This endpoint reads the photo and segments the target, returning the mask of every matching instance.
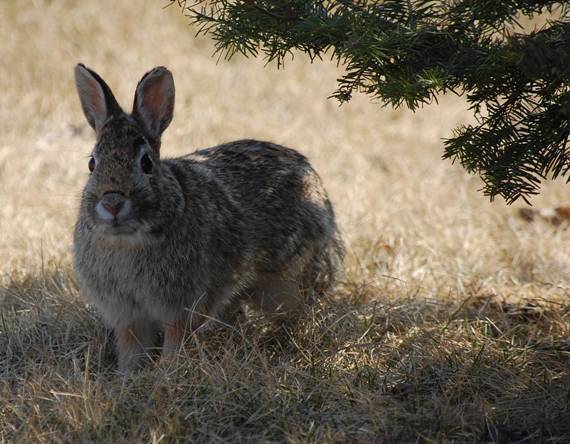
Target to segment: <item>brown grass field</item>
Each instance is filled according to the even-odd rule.
[[[479,192],[481,181],[441,158],[443,138],[471,117],[462,98],[442,96],[440,103],[415,112],[386,109],[362,96],[341,107],[327,97],[334,90],[339,69],[330,62],[311,64],[299,54],[281,72],[259,60],[235,59],[217,64],[209,38],[195,39],[193,30],[177,8],[162,9],[166,1],[0,1],[0,343],[0,442],[369,442],[373,443],[442,442],[570,442],[570,252],[567,229],[540,222],[528,224],[516,219],[517,204],[509,208],[500,199],[492,203]],[[177,361],[168,366],[151,366],[127,379],[117,374],[111,336],[78,291],[71,270],[71,235],[94,136],[83,117],[73,83],[73,66],[80,61],[97,70],[109,82],[121,103],[130,105],[137,80],[150,68],[163,63],[173,71],[178,91],[175,117],[163,141],[163,155],[170,156],[244,137],[270,140],[296,148],[308,155],[325,182],[334,203],[348,249],[344,278],[337,290],[311,308],[297,328],[284,334],[253,313],[237,330],[217,329],[191,339]],[[569,203],[567,184],[547,183],[533,204],[538,207]]]

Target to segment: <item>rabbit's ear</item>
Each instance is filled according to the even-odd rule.
[[[132,115],[144,128],[150,137],[158,141],[161,135],[171,122],[173,116],[175,96],[175,90],[173,78],[171,72],[164,67],[156,67],[144,75],[137,85],[134,101]]]
[[[98,134],[106,121],[110,116],[122,114],[123,112],[117,102],[111,90],[99,75],[82,64],[78,64],[75,68],[75,80],[78,93],[84,113],[88,122]]]

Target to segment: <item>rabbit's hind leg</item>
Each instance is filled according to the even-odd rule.
[[[306,302],[298,280],[278,273],[262,273],[257,279],[255,285],[249,293],[249,301],[266,315],[277,320],[288,320],[296,316],[303,308]]]
[[[242,302],[243,295],[240,293],[234,295],[230,301],[222,308],[212,321],[213,324],[218,325],[229,328],[235,327],[241,323],[245,318],[245,313],[243,309]]]

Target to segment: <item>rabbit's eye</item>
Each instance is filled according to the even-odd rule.
[[[89,171],[92,172],[94,171],[96,164],[96,162],[93,156],[89,160],[88,165]]]
[[[140,136],[135,139],[133,144],[135,148],[139,148],[142,145],[146,145],[146,143],[145,139],[141,136]]]
[[[147,174],[151,174],[153,169],[153,163],[149,155],[145,153],[142,157],[140,163],[141,161],[141,167],[144,173]]]

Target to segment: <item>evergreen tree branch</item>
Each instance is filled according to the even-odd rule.
[[[484,192],[492,198],[500,194],[510,203],[519,198],[527,199],[538,192],[542,179],[561,176],[570,181],[570,155],[568,150],[570,107],[570,9],[565,2],[520,0],[385,0],[381,1],[355,0],[204,0],[189,4],[183,0],[171,0],[178,5],[202,33],[212,35],[220,57],[229,58],[239,53],[247,57],[264,55],[267,61],[282,66],[285,59],[295,51],[307,53],[312,60],[328,55],[346,68],[333,95],[342,103],[350,100],[354,92],[363,92],[386,105],[397,107],[405,105],[413,110],[436,99],[437,95],[450,91],[465,95],[479,124],[456,129],[451,139],[445,141],[444,157],[460,162],[468,171],[480,174],[484,183]],[[560,18],[531,33],[513,32],[521,16],[530,16],[556,9]]]

